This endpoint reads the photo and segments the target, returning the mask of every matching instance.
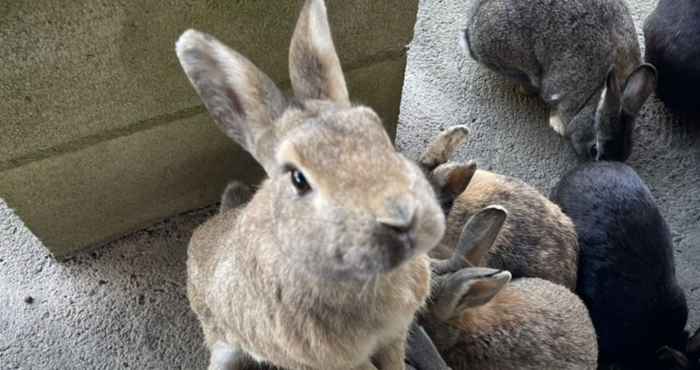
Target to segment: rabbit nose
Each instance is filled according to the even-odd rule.
[[[393,197],[387,199],[385,202],[385,210],[386,214],[382,217],[377,218],[377,222],[383,226],[399,233],[406,233],[410,231],[415,223],[417,205],[412,199],[404,197],[402,198]]]

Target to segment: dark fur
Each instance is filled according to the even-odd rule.
[[[677,112],[700,116],[700,101],[697,95],[697,90],[700,85],[700,3],[696,0],[660,0],[656,8],[645,22],[644,28],[646,51],[645,59],[655,65],[659,74],[657,93],[669,108]]]
[[[643,369],[654,360],[655,351],[663,345],[677,346],[683,339],[687,315],[685,296],[676,279],[670,231],[647,187],[632,169],[624,164],[611,162],[597,162],[584,165],[567,174],[554,189],[552,198],[573,221],[576,226],[580,249],[577,291],[588,307],[598,335],[601,362],[624,364],[623,368]]]

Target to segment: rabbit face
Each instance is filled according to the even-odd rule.
[[[591,99],[572,120],[569,125],[569,134],[575,151],[581,156],[592,160],[625,161],[630,156],[632,147],[632,137],[636,118],[643,105],[656,86],[656,70],[651,64],[643,64],[630,74],[622,89],[619,85],[615,71],[611,68],[607,76],[604,87],[599,94],[593,94],[599,99]]]
[[[185,72],[219,127],[252,155],[264,168],[270,178],[249,205],[253,208],[265,208],[267,225],[255,225],[256,232],[274,237],[274,253],[279,253],[294,269],[330,279],[366,279],[396,268],[413,256],[426,252],[437,244],[444,232],[445,220],[432,189],[418,167],[401,156],[395,149],[376,114],[370,108],[351,105],[341,65],[332,40],[324,1],[306,1],[292,38],[289,55],[290,79],[294,96],[287,98],[271,79],[246,58],[209,35],[191,30],[184,33],[176,44],[176,51]]]
[[[573,118],[569,124],[568,130],[573,148],[580,157],[590,160],[597,160],[599,152],[594,128],[595,116],[595,109],[591,106],[587,105]]]
[[[370,108],[360,107],[339,108],[335,105],[321,102],[307,102],[305,111],[287,111],[278,125],[294,126],[280,145],[276,155],[277,171],[271,180],[274,187],[275,230],[280,250],[287,259],[295,260],[308,271],[332,279],[366,279],[395,268],[415,255],[427,252],[437,244],[445,230],[444,217],[431,187],[418,167],[396,152],[377,115]]]

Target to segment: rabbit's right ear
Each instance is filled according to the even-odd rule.
[[[451,275],[440,288],[431,305],[431,311],[439,320],[446,321],[459,317],[464,310],[486,304],[502,290],[511,279],[511,273],[508,271],[504,271],[487,268],[465,268]]]
[[[295,96],[300,99],[329,100],[344,106],[349,106],[350,102],[345,79],[339,59],[336,52],[331,33],[324,0],[306,0],[295,29],[291,42],[289,58],[291,83]]]
[[[270,173],[273,167],[273,155],[276,144],[275,134],[272,129],[274,121],[283,114],[287,106],[287,100],[271,79],[240,54],[232,50],[210,35],[193,30],[188,30],[181,35],[176,44],[176,52],[183,69],[208,110],[220,129],[245,149]]]

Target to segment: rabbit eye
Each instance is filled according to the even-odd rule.
[[[310,186],[307,181],[304,175],[299,170],[293,169],[291,172],[291,180],[293,185],[296,189],[301,196],[306,193],[310,190]]]
[[[592,159],[597,159],[598,153],[598,151],[597,144],[593,143],[595,144],[592,144],[589,150],[590,151],[590,155]]]

